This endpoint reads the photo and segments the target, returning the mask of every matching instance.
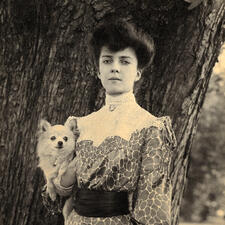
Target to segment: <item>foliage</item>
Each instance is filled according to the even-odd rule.
[[[181,210],[181,216],[186,220],[202,221],[206,220],[209,215],[215,215],[216,210],[221,209],[225,211],[224,201],[225,203],[225,167],[224,163],[225,159],[225,137],[224,139],[225,121],[225,79],[223,74],[217,74],[212,77],[203,107],[199,122],[195,139],[192,148],[191,160],[188,178],[188,182],[185,193],[183,203]]]

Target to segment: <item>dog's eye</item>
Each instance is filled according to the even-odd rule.
[[[68,137],[65,136],[63,139],[66,141],[68,141]]]
[[[53,136],[50,138],[52,141],[56,139],[56,138],[57,137]]]

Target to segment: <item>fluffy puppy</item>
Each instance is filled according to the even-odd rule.
[[[55,201],[56,197],[56,194],[53,182],[53,179],[58,176],[60,166],[63,164],[68,164],[65,162],[70,162],[74,158],[75,150],[75,132],[77,125],[75,120],[71,120],[64,125],[56,125],[52,126],[49,122],[45,120],[41,120],[39,124],[38,141],[37,150],[37,154],[39,158],[39,167],[43,170],[46,180],[47,189],[46,190],[52,200]],[[63,172],[60,168],[60,172],[64,173]]]

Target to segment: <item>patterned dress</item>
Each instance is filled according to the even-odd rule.
[[[76,147],[76,151],[74,175],[76,178],[76,184],[71,188],[65,188],[60,185],[60,178],[57,178],[58,182],[55,182],[58,192],[64,195],[71,195],[72,189],[74,190],[78,187],[93,190],[118,191],[127,191],[129,194],[129,204],[130,214],[103,218],[88,217],[80,216],[73,209],[68,215],[65,222],[66,225],[125,225],[134,224],[130,221],[134,221],[138,224],[165,225],[170,225],[171,193],[171,187],[169,175],[169,168],[172,151],[176,144],[174,133],[171,127],[171,123],[169,117],[156,118],[137,104],[132,93],[127,93],[118,97],[106,96],[106,104],[100,110],[85,117],[76,118],[80,135]],[[75,118],[69,117],[68,120]]]

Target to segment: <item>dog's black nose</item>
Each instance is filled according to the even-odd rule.
[[[63,146],[63,142],[62,141],[58,141],[58,146],[61,147]]]

